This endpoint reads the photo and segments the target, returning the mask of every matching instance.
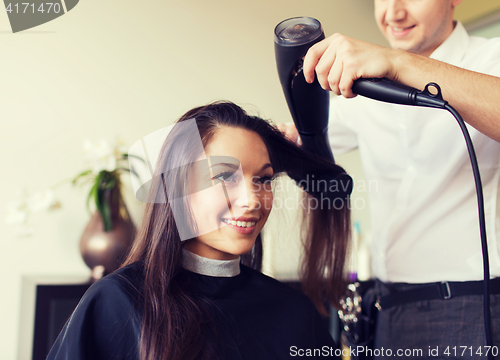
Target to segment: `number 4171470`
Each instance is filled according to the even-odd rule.
[[[454,356],[452,357],[460,356],[460,357],[477,355],[479,356],[483,356],[487,357],[491,351],[492,356],[497,356],[499,351],[497,346],[480,346],[476,348],[472,346],[447,346],[442,354],[449,356]]]
[[[6,10],[9,14],[12,13],[20,14],[21,13],[59,13],[61,10],[61,5],[58,3],[41,3],[37,8],[34,3],[14,3],[16,4],[9,3],[6,8]]]

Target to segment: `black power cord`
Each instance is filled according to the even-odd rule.
[[[484,207],[483,191],[479,168],[473,144],[466,126],[460,114],[450,105],[442,99],[441,90],[439,86],[435,83],[428,83],[423,92],[417,92],[415,99],[415,105],[419,106],[441,108],[445,109],[451,113],[457,121],[463,133],[466,143],[473,172],[476,190],[478,209],[480,233],[483,260],[484,288],[483,309],[484,325],[486,340],[486,345],[492,350],[491,321],[489,279],[490,281],[489,260],[487,242]],[[488,360],[493,360],[492,352],[488,350]],[[431,92],[431,87],[436,90]]]
[[[483,314],[486,339],[486,344],[491,348],[492,344],[491,331],[491,323],[489,287],[490,272],[489,271],[489,260],[488,253],[484,208],[484,202],[482,186],[479,169],[475,152],[468,130],[463,120],[457,111],[453,107],[447,104],[443,107],[450,112],[456,119],[460,127],[465,138],[475,181],[478,206],[481,243],[482,248],[483,260],[484,286]],[[492,359],[491,350],[488,354],[488,360]]]
[[[483,304],[484,324],[486,339],[486,343],[489,348],[488,353],[488,359],[492,360],[492,347],[489,280],[490,280],[489,265],[485,220],[483,192],[479,169],[475,152],[468,130],[463,120],[458,112],[442,98],[441,90],[438,84],[434,83],[428,83],[423,91],[418,90],[403,84],[384,78],[369,78],[371,79],[360,78],[353,83],[352,90],[357,94],[380,101],[404,105],[428,107],[448,110],[455,118],[460,126],[465,139],[472,167],[475,182],[477,198],[483,261],[484,285],[484,300]]]

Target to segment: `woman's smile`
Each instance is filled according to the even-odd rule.
[[[236,220],[232,219],[222,218],[221,221],[225,224],[229,226],[226,226],[241,234],[249,234],[253,233],[256,229],[256,225],[259,219],[254,217],[250,218],[241,217]]]

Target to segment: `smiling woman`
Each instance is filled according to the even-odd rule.
[[[95,283],[86,294],[59,336],[49,356],[48,360],[113,359],[169,360],[206,359],[288,359],[294,356],[292,349],[322,349],[317,358],[334,354],[336,346],[316,308],[324,311],[322,293],[333,303],[343,287],[342,277],[349,227],[349,206],[307,209],[306,214],[311,223],[305,245],[304,277],[307,281],[305,289],[312,300],[281,283],[260,273],[262,254],[261,231],[271,210],[273,201],[273,180],[278,173],[286,173],[296,176],[297,172],[324,171],[342,173],[343,169],[303,151],[262,118],[247,115],[240,107],[228,102],[218,102],[194,109],[185,114],[172,129],[163,144],[149,189],[144,218],[129,258],[121,269]]]

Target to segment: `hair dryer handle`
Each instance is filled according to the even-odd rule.
[[[410,105],[414,105],[414,100],[417,90],[413,88],[385,78],[358,78],[354,83],[352,87],[353,92],[366,97],[380,101],[398,104]]]
[[[353,92],[360,95],[376,100],[390,103],[406,105],[440,108],[445,108],[447,102],[443,100],[440,87],[434,83],[427,84],[424,90],[420,91],[412,87],[384,78],[358,78],[354,83],[352,87]]]
[[[328,125],[330,94],[322,88],[316,79],[312,84],[307,83],[301,68],[294,76],[291,82],[291,91],[294,109],[293,114],[295,115],[293,118],[299,134],[301,138],[304,149],[329,160],[334,161],[333,155],[330,146],[327,131]]]

